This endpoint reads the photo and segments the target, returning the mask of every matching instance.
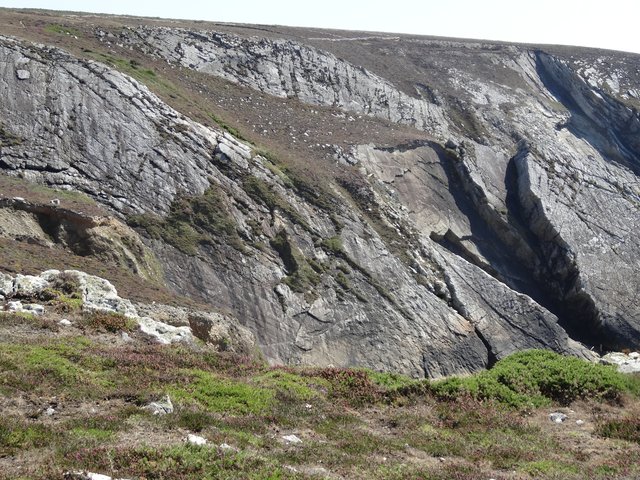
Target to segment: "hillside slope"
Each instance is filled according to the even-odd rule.
[[[254,333],[265,356],[273,363],[358,365],[430,377],[481,370],[514,351],[538,347],[590,358],[589,347],[616,349],[640,347],[639,256],[640,191],[638,155],[639,56],[618,53],[359,33],[5,11],[1,13],[0,63],[2,83],[0,166],[5,174],[85,193],[136,229],[163,269],[164,282],[174,291],[231,312]]]

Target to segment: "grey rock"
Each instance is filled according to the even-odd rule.
[[[286,435],[282,436],[282,438],[286,443],[291,444],[300,444],[303,442],[302,441],[299,437],[294,434],[288,434],[290,435]]]
[[[562,423],[568,418],[566,414],[559,412],[554,412],[549,414],[549,418],[551,422],[558,423]]]
[[[256,352],[257,347],[254,337],[250,331],[240,325],[236,320],[214,312],[193,312],[188,316],[189,326],[193,335],[206,343],[214,345],[220,351],[230,351],[244,355],[251,356]]]
[[[621,352],[611,352],[600,358],[600,363],[611,365],[615,365],[620,372],[625,373],[640,373],[640,357],[636,351],[628,354]]]
[[[31,74],[28,70],[18,69],[20,70],[16,70],[16,75],[18,79],[19,80],[27,80],[31,78]]]
[[[182,343],[189,344],[193,344],[193,336],[190,327],[177,327],[153,320],[152,318],[146,317],[136,317],[141,332],[153,338],[157,343],[164,344]]]
[[[176,64],[225,79],[271,95],[375,117],[424,130],[414,141],[398,145],[339,145],[329,150],[356,167],[366,181],[337,191],[334,216],[283,183],[250,148],[226,133],[199,125],[165,105],[138,82],[99,63],[81,61],[57,50],[0,38],[0,73],[7,82],[6,101],[0,105],[0,119],[25,141],[2,150],[2,165],[11,174],[87,192],[121,218],[132,212],[166,213],[178,193],[201,194],[212,182],[224,198],[247,250],[242,254],[228,245],[202,245],[196,256],[186,255],[158,239],[146,240],[163,265],[167,283],[180,292],[210,302],[230,313],[229,327],[218,319],[197,325],[201,337],[220,345],[232,334],[236,317],[255,335],[257,344],[271,363],[357,365],[432,377],[472,372],[513,351],[526,348],[546,348],[589,358],[594,356],[574,340],[609,349],[634,348],[640,342],[639,263],[638,112],[625,92],[637,90],[636,56],[586,51],[572,57],[559,50],[430,39],[356,41],[357,48],[343,48],[344,43],[299,38],[259,38],[219,32],[197,32],[167,27],[142,27],[117,32],[119,43]],[[267,244],[282,230],[302,257],[331,266],[314,285],[294,285],[290,262]],[[96,306],[180,327],[190,324],[187,312],[167,322],[121,299],[101,282],[93,286]],[[298,220],[247,193],[242,178],[256,177],[286,201]],[[11,68],[28,56],[31,82],[18,82]],[[320,240],[339,236],[344,250],[338,253],[329,251]],[[350,271],[340,283],[336,279],[337,264]]]
[[[317,105],[334,105],[348,111],[373,115],[392,121],[411,125],[421,129],[446,134],[445,114],[438,105],[414,98],[396,88],[393,84],[365,69],[344,61],[329,53],[294,41],[253,37],[245,38],[234,35],[214,32],[201,32],[195,33],[185,29],[141,27],[134,30],[126,30],[121,33],[122,40],[128,44],[153,48],[153,54],[173,63],[227,79],[269,94],[283,98],[294,96],[304,102]]]
[[[29,303],[24,303],[18,300],[7,302],[6,307],[9,312],[20,313],[26,313],[34,315],[40,315],[44,314],[45,310],[44,306],[39,304]]]
[[[238,452],[240,450],[226,443],[223,443],[219,445],[218,448],[224,451]]]
[[[440,247],[436,247],[435,259],[441,262],[446,273],[445,277],[451,293],[453,305],[463,317],[469,319],[480,336],[488,347],[493,359],[498,360],[508,355],[527,348],[537,348],[554,350],[559,353],[578,356],[592,360],[596,359],[597,355],[571,339],[558,323],[558,318],[525,295],[514,291],[474,265]]]
[[[203,446],[207,444],[208,442],[206,438],[193,434],[188,434],[186,438],[185,437],[185,442],[191,445],[199,446]]]
[[[63,474],[64,480],[128,480],[123,478],[117,479],[106,475],[85,471],[68,471]]]
[[[66,319],[62,319],[57,323],[60,325],[64,327],[72,326],[72,322],[70,320]]]
[[[160,416],[174,413],[174,407],[169,396],[170,395],[166,395],[163,401],[152,402],[142,408],[147,410],[154,415],[158,415]]]
[[[6,297],[12,294],[14,289],[13,282],[13,277],[7,274],[0,272],[0,295]]]
[[[19,274],[14,277],[12,295],[20,297],[32,297],[38,294],[48,285],[48,281],[40,276],[24,275]]]

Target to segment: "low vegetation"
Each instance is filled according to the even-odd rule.
[[[128,222],[131,226],[144,229],[151,238],[161,239],[188,255],[196,255],[199,244],[230,245],[238,251],[244,251],[244,246],[237,232],[236,224],[231,215],[223,195],[213,183],[202,195],[185,195],[177,196],[171,204],[169,213],[164,217],[151,214],[132,215],[128,217]]]
[[[319,284],[321,279],[320,275],[321,271],[319,264],[311,259],[307,259],[303,254],[289,239],[286,231],[280,230],[271,241],[271,245],[281,258],[287,271],[287,277],[283,280],[294,292],[304,293],[313,287]]]
[[[67,469],[85,469],[118,477],[178,479],[215,478],[316,478],[330,475],[359,479],[594,478],[631,478],[640,474],[640,452],[636,417],[625,412],[638,407],[638,379],[573,358],[537,351],[520,352],[497,363],[493,369],[467,378],[433,382],[361,369],[333,368],[272,367],[250,358],[181,346],[149,345],[119,315],[73,313],[75,329],[54,336],[41,325],[0,315],[0,401],[4,411],[0,423],[0,478],[58,479]],[[547,413],[582,397],[582,404],[572,405],[575,415],[593,416],[593,434],[571,422],[559,426],[548,420]],[[175,407],[174,413],[159,418],[141,407],[169,395]],[[181,442],[190,431],[209,439],[209,445],[198,447]],[[586,455],[574,445],[586,441],[597,442],[600,453]],[[63,295],[71,294],[74,286],[63,281],[56,286]],[[130,342],[115,341],[121,330],[129,330]],[[282,437],[295,434],[302,443],[289,443]],[[113,335],[114,341],[105,341],[105,335]]]
[[[600,399],[610,401],[618,401],[624,393],[631,391],[638,393],[639,383],[629,377],[617,372],[613,366],[594,364],[572,357],[566,358],[551,351],[526,351],[514,354],[498,362],[492,369],[468,378],[454,378],[434,383],[431,387],[432,392],[441,398],[448,399],[467,395],[480,400],[494,400],[513,407],[540,407],[555,402],[566,405],[582,398]]]

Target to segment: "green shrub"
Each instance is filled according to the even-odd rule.
[[[292,205],[275,190],[272,185],[261,179],[252,175],[249,175],[243,179],[243,187],[247,194],[255,201],[265,204],[272,213],[277,209],[287,216],[292,222],[297,224],[308,230],[312,230],[302,216],[294,209]]]
[[[394,391],[411,387],[422,382],[412,379],[402,374],[386,372],[378,372],[370,370],[365,370],[372,382],[388,391]]]
[[[177,415],[174,415],[171,419],[176,425],[192,432],[200,432],[208,427],[216,424],[215,417],[210,413],[192,410],[180,410]]]
[[[339,235],[324,239],[321,244],[326,250],[336,256],[341,257],[345,255],[341,237]]]
[[[67,460],[72,468],[85,468],[92,471],[117,472],[119,477],[157,479],[234,479],[275,480],[301,477],[279,464],[260,455],[251,455],[244,452],[234,452],[220,453],[214,446],[196,447],[189,445],[176,445],[167,447],[125,447],[85,448],[69,454]]]
[[[609,400],[618,400],[621,394],[631,388],[629,378],[616,371],[615,367],[595,364],[573,357],[565,357],[550,351],[536,350],[529,350],[514,354],[501,360],[491,369],[467,378],[453,378],[432,383],[431,390],[436,396],[443,398],[455,398],[466,393],[478,399],[493,399],[515,407],[534,406],[542,406],[553,401],[568,404],[579,398],[591,398]]]
[[[7,147],[16,146],[22,144],[23,140],[22,138],[10,132],[6,129],[2,123],[0,123],[0,147]]]

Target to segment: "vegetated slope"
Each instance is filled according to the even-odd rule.
[[[640,345],[637,237],[640,189],[638,178],[638,56],[618,53],[360,33],[194,23],[5,11],[2,15],[4,33],[63,47],[73,54],[8,38],[2,40],[3,135],[0,166],[9,174],[83,191],[138,228],[163,267],[167,284],[174,290],[231,310],[254,332],[266,356],[273,362],[370,366],[430,377],[477,370],[512,352],[533,346],[579,355],[590,355],[575,340],[603,348],[628,348]]]
[[[270,366],[251,357],[251,335],[214,314],[196,313],[195,318],[209,317],[210,332],[224,335],[195,342],[187,326],[172,329],[166,323],[152,335],[141,326],[155,323],[132,313],[155,316],[161,311],[169,322],[188,320],[193,327],[192,312],[157,304],[143,306],[112,295],[104,281],[81,272],[48,272],[36,278],[15,277],[8,287],[0,275],[0,290],[17,302],[37,302],[44,305],[44,315],[0,312],[0,479],[92,478],[82,471],[118,478],[198,479],[202,478],[457,479],[634,479],[640,472],[638,378],[617,372],[613,366],[599,365],[545,351],[522,351],[498,362],[491,370],[461,379],[454,378],[436,382],[362,369]],[[150,405],[165,401],[165,415],[153,414]],[[159,345],[153,340],[160,335],[172,344]],[[549,414],[565,417],[564,422],[554,423]],[[127,314],[95,310],[97,305]],[[199,445],[186,441],[197,434]]]

